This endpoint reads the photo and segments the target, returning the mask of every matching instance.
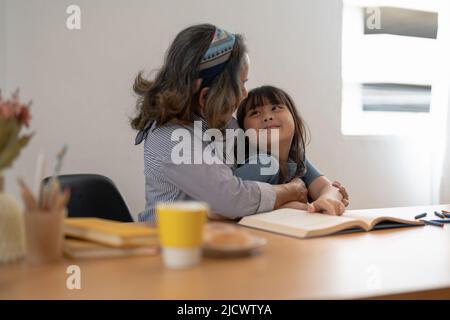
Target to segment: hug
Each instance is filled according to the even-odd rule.
[[[138,131],[135,144],[144,143],[144,166],[146,201],[145,210],[139,214],[139,221],[155,221],[155,203],[185,200],[206,201],[212,209],[211,218],[235,219],[280,208],[292,208],[333,215],[341,215],[349,203],[346,189],[339,183],[330,181],[307,159],[305,147],[307,143],[307,132],[305,124],[293,100],[284,90],[271,86],[264,86],[247,91],[246,83],[251,73],[250,58],[242,35],[230,33],[209,23],[188,27],[177,35],[168,49],[162,66],[153,79],[146,79],[141,72],[135,79],[134,90],[138,96],[136,115],[131,121],[132,127]],[[213,129],[223,132],[227,129],[240,129],[266,133],[267,139],[247,141],[247,146],[253,143],[255,152],[247,152],[244,162],[230,161],[230,151],[210,153],[214,161],[187,163],[174,162],[173,155],[178,143],[173,134],[181,129],[190,133],[191,146],[200,145],[203,149],[210,146],[194,128],[194,123],[204,132]],[[265,164],[276,161],[278,170],[273,174],[262,174]],[[193,148],[184,151],[192,154],[182,156],[194,157],[199,150]]]

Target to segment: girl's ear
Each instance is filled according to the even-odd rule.
[[[208,89],[210,88],[206,87],[202,89],[201,90],[199,94],[199,101],[198,101],[201,108],[202,109],[203,109],[205,104],[207,92],[210,90]]]

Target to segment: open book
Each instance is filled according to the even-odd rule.
[[[241,219],[239,223],[241,225],[301,238],[306,238],[322,236],[338,233],[360,231],[367,231],[378,229],[392,228],[410,226],[421,226],[425,223],[414,218],[424,212],[428,213],[427,218],[433,217],[434,211],[449,210],[448,204],[442,206],[411,207],[389,208],[358,210],[346,210],[342,216],[334,216],[316,213],[309,213],[304,211],[292,209],[280,209],[269,212],[247,216]]]

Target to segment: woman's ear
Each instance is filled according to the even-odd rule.
[[[199,94],[199,101],[198,101],[201,108],[202,109],[204,108],[206,99],[206,96],[210,88],[206,87],[202,89],[201,90]]]

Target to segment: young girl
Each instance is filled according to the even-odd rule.
[[[246,163],[235,170],[235,175],[245,180],[261,181],[271,183],[281,183],[289,181],[295,177],[301,177],[305,185],[303,201],[295,201],[284,205],[286,206],[316,212],[320,212],[335,215],[341,215],[348,204],[348,195],[344,187],[338,182],[332,183],[317,170],[305,157],[306,132],[303,119],[298,114],[294,103],[290,96],[281,89],[270,86],[262,86],[249,92],[247,98],[242,101],[237,113],[237,117],[240,127],[246,130],[251,128],[260,131],[264,130],[267,134],[267,146],[263,147],[260,142],[256,141],[259,149],[271,150],[271,130],[278,130],[279,137],[277,154],[270,154],[278,161],[279,169],[276,175],[261,175],[261,169],[270,159],[261,160],[261,154],[248,155]],[[308,195],[312,202],[305,205]]]
[[[155,206],[157,202],[166,202],[178,200],[195,200],[208,202],[213,212],[227,218],[236,218],[260,212],[269,211],[301,198],[302,194],[302,184],[300,179],[294,179],[287,184],[273,185],[264,182],[244,181],[233,175],[231,168],[219,159],[207,163],[195,161],[196,150],[184,150],[183,159],[189,158],[193,161],[180,163],[173,160],[179,143],[176,139],[180,129],[189,134],[189,145],[199,145],[206,148],[209,143],[204,141],[203,134],[196,134],[196,125],[200,124],[201,131],[205,131],[209,128],[222,130],[230,126],[232,116],[240,102],[248,94],[245,85],[249,70],[249,60],[242,36],[233,34],[209,24],[202,24],[186,28],[177,35],[168,50],[162,67],[152,80],[145,79],[140,72],[134,83],[134,90],[138,96],[136,116],[131,120],[132,127],[139,131],[134,144],[138,144],[145,140],[144,151],[146,205],[144,210],[139,216],[139,221],[154,220]]]

